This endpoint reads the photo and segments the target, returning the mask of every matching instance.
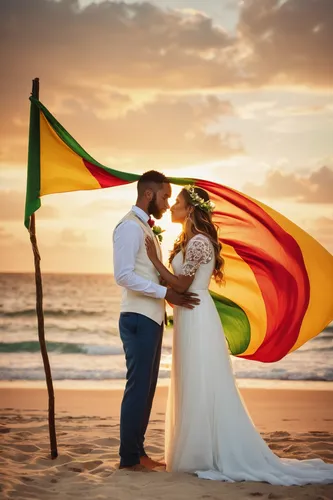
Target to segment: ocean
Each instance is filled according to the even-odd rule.
[[[126,372],[123,351],[118,329],[120,290],[115,283],[112,275],[89,275],[43,274],[43,282],[45,333],[53,380],[65,384],[80,384],[84,387],[91,386],[123,384]],[[0,382],[31,382],[44,381],[45,377],[39,347],[35,306],[35,283],[33,274],[5,274],[0,274]],[[322,333],[295,352],[276,363],[266,364],[232,357],[233,369],[238,380],[271,381],[273,385],[279,381],[333,381],[333,325],[331,324]],[[160,383],[169,379],[172,354],[172,328],[166,328],[164,336],[160,376]]]

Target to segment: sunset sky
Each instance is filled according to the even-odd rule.
[[[112,168],[140,173],[153,168],[170,175],[201,177],[231,186],[270,205],[305,229],[333,254],[333,0],[152,0],[143,3],[132,1],[123,2],[79,0],[1,0],[0,5],[1,77],[0,86],[2,118],[0,124],[0,232],[1,248],[0,271],[33,271],[33,261],[28,234],[23,224],[30,92],[32,78],[40,77],[40,99],[62,124],[95,159]],[[115,225],[135,201],[135,185],[118,188],[47,196],[42,199],[42,207],[37,213],[37,232],[44,271],[112,273],[112,232]],[[168,229],[164,244],[165,257],[181,227],[172,225],[166,216],[160,225]]]

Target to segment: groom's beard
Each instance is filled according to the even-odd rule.
[[[156,193],[154,193],[153,198],[150,202],[148,206],[148,211],[150,215],[154,215],[152,216],[157,219],[161,219],[163,213],[158,207],[156,203],[156,199],[157,199]]]

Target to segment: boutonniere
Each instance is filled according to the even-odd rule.
[[[152,228],[152,230],[159,240],[161,243],[163,240],[163,238],[162,233],[166,231],[165,230],[161,230],[163,229],[159,226],[154,225]]]

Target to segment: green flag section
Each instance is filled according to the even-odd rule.
[[[225,261],[225,286],[219,287],[212,280],[210,291],[220,316],[231,353],[236,356],[263,362],[276,362],[321,332],[333,319],[333,256],[308,234],[288,219],[264,204],[228,187],[202,179],[169,178],[170,182],[179,186],[193,184],[206,190],[217,207],[212,217],[219,228],[223,257]],[[38,100],[31,96],[27,190],[26,196],[25,225],[29,229],[30,217],[40,206],[40,197],[46,194],[114,187],[138,181],[139,175],[113,170],[101,164],[88,154]],[[209,343],[209,331],[206,339]]]

